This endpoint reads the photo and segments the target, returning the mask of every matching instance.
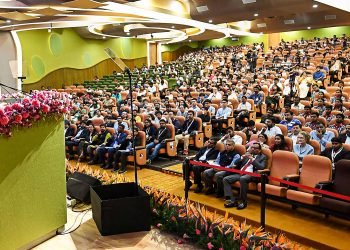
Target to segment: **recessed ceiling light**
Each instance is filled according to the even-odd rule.
[[[266,28],[267,27],[266,23],[258,23],[257,26],[259,28]]]
[[[260,34],[265,34],[262,32],[260,32]]]
[[[312,27],[308,27],[306,28],[310,30],[311,28]]]
[[[197,6],[196,8],[199,13],[204,12],[209,10],[207,5],[203,5],[205,6]]]
[[[191,40],[188,41],[191,42]]]
[[[254,14],[255,18],[256,17],[260,15],[257,13]]]
[[[247,4],[254,3],[257,1],[255,0],[242,0],[243,4]]]
[[[106,36],[101,37],[104,39],[106,39]]]
[[[11,23],[11,20],[6,20],[6,23]]]
[[[130,35],[130,32],[125,33],[128,35]]]
[[[52,29],[50,28],[48,28],[48,33],[51,33]]]
[[[311,7],[315,8],[318,8],[318,4],[315,4]]]
[[[211,19],[207,22],[212,23],[214,21]]]
[[[170,28],[174,29],[176,27],[174,25]]]

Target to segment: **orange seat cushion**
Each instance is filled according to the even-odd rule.
[[[310,193],[306,193],[301,191],[291,190],[287,190],[287,199],[296,201],[307,204],[312,205],[317,205],[319,204],[320,196]]]
[[[266,194],[268,194],[280,197],[286,197],[287,188],[286,187],[282,187],[268,184],[267,183],[265,188]],[[261,185],[259,182],[257,187],[259,192],[261,192]]]

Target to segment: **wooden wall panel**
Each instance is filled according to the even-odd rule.
[[[55,89],[60,89],[64,85],[71,85],[75,83],[81,83],[87,80],[92,80],[94,76],[102,77],[105,75],[111,75],[113,71],[121,72],[121,70],[111,59],[107,59],[92,67],[84,69],[77,69],[67,68],[59,69],[50,73],[38,82],[30,84],[23,84],[22,86],[24,91],[39,89],[43,86],[46,88],[49,86]],[[144,58],[140,58],[129,60],[123,60],[126,65],[132,70],[135,66],[142,67],[142,65],[147,63],[147,57],[142,57]]]
[[[174,61],[179,57],[186,53],[197,50],[197,49],[189,47],[190,46],[184,46],[174,51],[170,51],[162,52],[162,60],[167,62],[172,61]]]

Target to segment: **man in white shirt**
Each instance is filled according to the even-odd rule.
[[[299,113],[301,110],[304,110],[304,105],[300,103],[300,98],[298,97],[294,97],[294,102],[291,106],[291,108],[294,108],[298,110]]]
[[[222,133],[222,126],[224,123],[227,124],[227,120],[230,115],[231,115],[232,111],[233,110],[226,105],[228,105],[228,101],[227,99],[223,99],[221,103],[222,108],[219,108],[215,116],[215,119],[212,119],[212,123],[213,125],[217,124],[218,125],[218,129],[220,136]]]
[[[219,92],[218,91],[216,87],[213,88],[213,93],[210,94],[207,99],[211,100],[214,99],[221,99],[222,97],[221,93]]]
[[[191,105],[189,109],[189,110],[193,110],[195,113],[196,116],[199,110],[200,112],[200,108],[197,106],[197,102],[195,98],[194,97],[191,101]]]
[[[240,114],[241,111],[251,111],[252,107],[250,103],[248,102],[247,101],[247,97],[245,96],[243,96],[240,103],[239,104],[237,108],[237,112],[238,110]]]
[[[224,145],[228,139],[232,139],[235,143],[235,144],[242,145],[243,141],[242,137],[239,135],[235,134],[234,128],[230,127],[229,126],[226,130],[227,134],[222,137],[219,141],[220,143],[221,141]]]
[[[293,143],[294,146],[297,142],[297,137],[298,135],[301,131],[302,125],[300,124],[294,124],[291,131],[288,135],[288,137],[292,139]]]
[[[282,132],[280,128],[276,126],[275,125],[274,121],[270,118],[268,118],[265,120],[265,124],[266,126],[261,129],[258,133],[259,134],[265,134],[269,137],[270,137],[274,136],[278,134],[282,134]]]

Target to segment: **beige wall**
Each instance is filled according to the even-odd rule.
[[[279,33],[270,33],[272,34],[268,34],[268,44],[269,48],[270,46],[274,47],[278,45],[281,40],[281,34]]]
[[[11,87],[16,88],[17,86],[17,79],[13,78],[10,67],[9,62],[9,61],[16,60],[16,48],[10,32],[0,32],[0,70],[1,68],[0,75],[0,83],[7,85]],[[2,94],[7,93],[4,87],[0,87],[0,88]],[[15,92],[12,90],[8,89],[9,92]]]

